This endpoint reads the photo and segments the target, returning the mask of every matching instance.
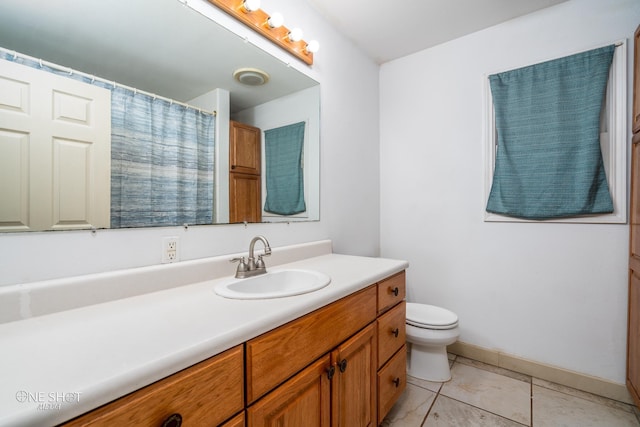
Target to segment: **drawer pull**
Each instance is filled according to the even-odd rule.
[[[333,365],[328,368],[327,369],[327,376],[329,380],[333,380],[332,379],[335,373],[335,365],[334,367]]]
[[[392,382],[394,383],[396,388],[398,388],[400,384],[400,378],[395,378]]]
[[[171,415],[162,423],[162,427],[180,427],[182,423],[182,416],[178,413],[176,413]]]
[[[347,365],[347,361],[348,360],[344,359],[343,360],[339,362],[339,368],[341,373],[344,373],[346,371]]]
[[[390,293],[393,293],[395,297],[396,296],[400,295],[399,294],[399,288],[397,286],[393,288],[389,288]]]
[[[399,335],[399,328],[396,328],[391,331],[391,333],[397,338]]]

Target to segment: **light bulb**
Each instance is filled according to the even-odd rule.
[[[284,22],[284,19],[282,14],[277,12],[275,12],[268,18],[267,23],[270,28],[278,28],[282,26]]]
[[[288,33],[288,37],[290,41],[295,42],[300,41],[303,37],[303,33],[301,29],[299,28],[294,28]]]
[[[320,47],[319,42],[315,40],[312,40],[306,45],[305,50],[310,53],[317,53]]]
[[[260,7],[260,0],[244,0],[243,3],[243,9],[247,12],[252,12],[258,10]]]

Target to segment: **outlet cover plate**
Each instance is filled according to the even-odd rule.
[[[162,263],[171,263],[176,262],[180,260],[179,255],[179,237],[175,236],[169,237],[164,237],[162,243]]]

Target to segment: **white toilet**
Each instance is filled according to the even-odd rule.
[[[406,339],[411,344],[407,360],[408,374],[414,377],[435,382],[444,382],[451,379],[449,364],[447,355],[446,346],[455,343],[459,336],[458,318],[456,314],[446,309],[430,305],[414,303],[406,303]]]

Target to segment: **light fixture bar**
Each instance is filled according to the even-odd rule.
[[[272,28],[266,23],[270,15],[261,9],[249,12],[246,11],[243,6],[243,0],[207,0],[212,4],[216,6],[240,21],[309,65],[313,65],[313,53],[306,49],[308,44],[305,40],[291,41],[288,37],[290,30],[283,26]]]

